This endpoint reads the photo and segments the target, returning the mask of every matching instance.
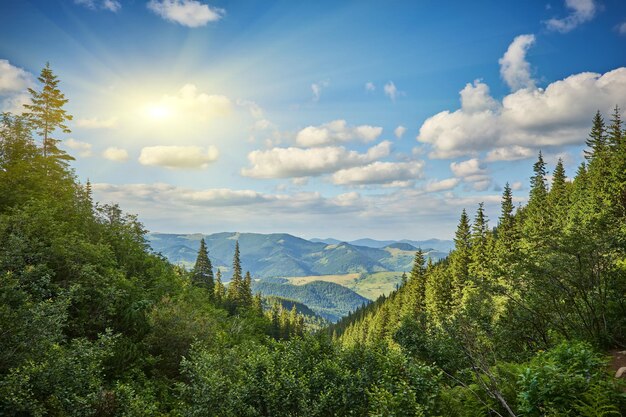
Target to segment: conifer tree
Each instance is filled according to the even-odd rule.
[[[247,307],[251,307],[253,299],[251,287],[251,281],[252,283],[251,275],[249,271],[247,271],[244,279],[242,284],[241,293],[241,304]]]
[[[240,251],[238,242],[236,242],[234,255],[233,260],[233,273],[231,281],[228,288],[228,299],[231,304],[235,308],[242,305],[243,283],[242,271],[240,259]]]
[[[513,214],[514,208],[512,197],[512,190],[508,182],[505,185],[502,197],[501,204],[501,214],[499,220],[499,232],[504,232],[512,230],[513,226],[514,218]]]
[[[409,280],[406,287],[405,286],[407,292],[403,309],[403,315],[415,315],[418,311],[423,311],[425,304],[426,278],[425,273],[425,258],[421,248],[416,251],[414,259],[413,267],[411,271]]]
[[[192,282],[197,286],[202,287],[207,289],[211,298],[213,298],[215,287],[212,265],[208,255],[208,251],[203,237],[200,242],[200,246],[194,268],[192,271]]]
[[[71,133],[71,131],[64,122],[72,120],[73,116],[68,114],[63,108],[68,101],[58,87],[59,81],[52,71],[48,62],[42,70],[38,80],[43,86],[41,91],[37,91],[32,88],[27,89],[31,96],[31,100],[32,104],[25,104],[24,107],[28,110],[24,114],[31,125],[42,138],[43,157],[53,157],[55,160],[64,162],[74,159],[56,146],[60,141],[51,137],[58,128],[64,133]]]
[[[469,219],[465,209],[463,209],[454,239],[455,245],[455,250],[451,257],[451,263],[452,283],[454,290],[454,294],[459,298],[466,283],[469,275],[469,267],[471,252],[471,233]]]
[[[470,275],[472,275],[474,279],[481,281],[485,279],[485,270],[487,266],[488,251],[487,246],[488,223],[484,211],[484,203],[480,202],[472,226],[471,239],[471,254]]]
[[[293,335],[297,335],[301,334],[301,329],[299,329],[298,315],[297,311],[296,306],[294,303],[290,312],[289,320],[290,324],[291,332]]]
[[[610,147],[613,152],[618,151],[621,146],[623,146],[622,142],[622,138],[624,134],[622,124],[620,110],[619,106],[616,105],[613,112],[611,123],[608,128],[607,137],[608,146]]]
[[[599,110],[595,114],[593,121],[592,129],[586,142],[587,148],[584,152],[586,160],[591,160],[593,158],[601,158],[605,153],[607,144],[606,129],[602,116]]]
[[[262,297],[260,292],[258,292],[254,295],[252,305],[252,309],[257,315],[262,316],[263,316],[263,306]]]
[[[533,175],[531,178],[531,187],[529,201],[529,206],[537,206],[543,205],[547,194],[546,175],[546,167],[541,150],[538,155],[538,159],[533,168]]]
[[[560,157],[555,168],[553,175],[552,183],[549,195],[549,200],[554,218],[557,224],[561,224],[562,220],[564,220],[565,210],[567,207],[568,199],[566,177],[562,159]]]
[[[222,282],[221,277],[222,277],[221,270],[218,268],[217,270],[215,284],[214,292],[215,300],[219,303],[223,302],[226,296],[226,290]]]

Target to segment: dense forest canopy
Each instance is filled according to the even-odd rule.
[[[528,204],[515,208],[510,187],[504,187],[501,216],[490,225],[481,204],[472,218],[463,210],[455,238],[455,250],[444,260],[426,263],[422,251],[416,253],[412,271],[399,290],[358,311],[337,324],[312,334],[294,302],[290,311],[282,301],[267,302],[252,294],[251,276],[241,269],[239,244],[235,249],[228,289],[219,269],[215,271],[203,241],[192,271],[174,266],[148,248],[145,229],[135,215],[126,214],[116,205],[100,205],[92,200],[90,183],[80,184],[69,164],[72,158],[60,149],[54,132],[67,130],[66,99],[51,68],[46,66],[40,76],[41,89],[31,89],[32,103],[20,114],[2,114],[0,133],[0,414],[12,416],[149,416],[153,415],[214,416],[464,416],[620,415],[626,411],[624,388],[608,371],[604,353],[626,345],[626,137],[617,106],[607,126],[599,112],[593,119],[586,157],[572,181],[566,178],[562,161],[557,164],[548,183],[548,168],[540,153],[534,168]]]

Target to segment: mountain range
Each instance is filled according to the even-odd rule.
[[[221,269],[223,273],[230,271],[236,241],[240,245],[242,268],[258,278],[287,277],[359,273],[371,273],[387,271],[410,271],[414,255],[419,246],[425,251],[427,256],[436,260],[446,256],[453,243],[449,241],[433,239],[425,241],[378,241],[371,239],[363,239],[351,242],[343,242],[333,239],[323,239],[306,240],[286,233],[266,234],[224,232],[206,235],[200,234],[175,234],[153,233],[148,234],[149,243],[155,252],[159,252],[172,262],[189,268],[193,266],[196,258],[200,240],[204,238],[214,267]],[[228,275],[223,279],[228,282]]]

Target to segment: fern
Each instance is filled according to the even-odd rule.
[[[611,390],[606,386],[602,384],[593,384],[588,391],[583,394],[583,398],[576,403],[575,408],[581,417],[598,417],[621,416],[619,409],[613,402],[611,396]]]

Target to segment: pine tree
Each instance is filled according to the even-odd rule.
[[[257,315],[262,316],[263,316],[263,303],[261,293],[258,292],[254,295],[252,305],[252,309]]]
[[[549,200],[551,207],[552,213],[557,224],[560,224],[564,220],[565,212],[568,203],[568,199],[566,177],[562,159],[560,157],[555,168],[553,175],[552,183],[549,195]]]
[[[487,265],[490,255],[488,248],[488,221],[484,212],[484,203],[480,202],[472,226],[471,239],[471,261],[469,269],[470,276],[478,283],[483,283],[486,277],[488,265]]]
[[[404,303],[402,309],[402,316],[412,316],[424,310],[425,302],[426,283],[425,268],[425,258],[421,249],[418,249],[415,254],[413,266],[407,283],[405,287]]]
[[[403,272],[401,278],[401,286],[405,286],[407,283],[407,277],[406,272]]]
[[[31,96],[31,104],[23,105],[28,111],[24,112],[24,116],[28,118],[30,124],[42,138],[43,153],[44,157],[52,156],[55,160],[63,162],[74,159],[56,146],[60,141],[52,137],[55,130],[59,129],[64,133],[71,133],[71,131],[65,124],[66,121],[72,120],[73,116],[68,114],[63,108],[68,101],[58,87],[59,81],[50,68],[49,62],[42,70],[38,80],[44,86],[40,92],[30,88],[28,90]]]
[[[546,165],[543,158],[541,150],[538,155],[538,161],[534,164],[533,169],[534,174],[531,178],[531,186],[529,202],[529,206],[536,205],[543,205],[547,194],[546,175]]]
[[[204,238],[202,238],[200,242],[200,246],[194,268],[192,271],[192,282],[197,286],[206,288],[212,299],[213,297],[215,289],[214,279],[211,261],[208,256],[208,253]]]
[[[252,281],[250,272],[247,271],[244,278],[241,289],[241,302],[243,306],[250,307],[252,306],[253,297],[252,294],[251,285]]]
[[[454,237],[455,249],[451,257],[451,263],[452,283],[455,295],[460,298],[463,288],[469,277],[469,268],[471,252],[471,233],[469,219],[464,208]]]
[[[293,304],[292,309],[291,309],[289,318],[291,333],[293,335],[297,335],[301,334],[301,330],[298,325],[299,325],[297,309],[295,304]]]
[[[595,114],[593,121],[592,129],[586,142],[589,149],[584,151],[585,157],[588,161],[594,158],[601,158],[605,153],[607,144],[606,131],[604,121],[599,110]]]
[[[218,268],[217,270],[215,284],[214,293],[215,299],[218,303],[222,303],[225,299],[226,295],[226,290],[222,282],[221,277],[222,277],[221,270]]]
[[[619,106],[616,105],[613,112],[611,123],[608,128],[607,140],[608,144],[612,151],[616,151],[623,145],[622,140],[624,133],[622,129],[622,124],[620,110]]]
[[[512,230],[513,226],[514,218],[513,214],[514,208],[512,197],[512,190],[508,182],[505,185],[502,197],[501,206],[501,214],[499,220],[499,232],[506,232]]]
[[[238,242],[237,240],[235,247],[235,251],[233,259],[233,273],[231,281],[228,288],[228,292],[227,296],[229,301],[234,309],[242,305],[243,297],[243,281],[241,264],[240,259],[240,251]]]

